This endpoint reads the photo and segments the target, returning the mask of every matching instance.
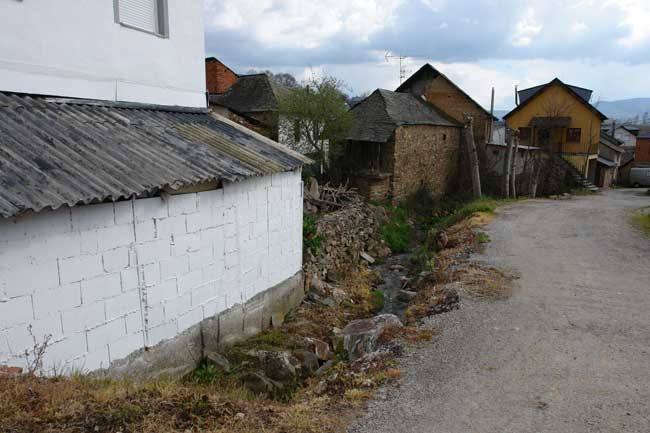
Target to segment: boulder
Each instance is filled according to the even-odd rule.
[[[397,295],[397,299],[403,302],[409,302],[417,296],[417,292],[415,292],[407,290],[400,290]]]
[[[385,329],[392,327],[401,327],[403,326],[400,320],[397,316],[390,314],[384,314],[371,318],[352,321],[342,331],[343,346],[350,360],[352,361],[376,350],[379,338],[383,333]]]
[[[306,338],[305,341],[307,342],[308,346],[315,354],[319,360],[325,361],[331,358],[332,354],[329,344],[321,340],[313,338]]]
[[[300,368],[300,361],[293,356],[289,352],[283,351],[266,351],[261,350],[253,352],[260,362],[260,366],[264,373],[271,379],[282,382],[293,381],[297,376],[297,372],[296,367]]]
[[[293,352],[293,356],[300,361],[300,372],[303,379],[312,375],[318,370],[320,366],[318,357],[312,351],[306,350],[297,350]]]
[[[262,372],[249,372],[241,375],[241,380],[245,387],[255,394],[263,394],[267,395],[272,393],[277,390],[282,389],[283,385],[282,384],[270,379]]]
[[[230,363],[227,358],[223,355],[217,352],[211,351],[207,351],[205,354],[205,361],[212,365],[216,367],[224,373],[229,373],[231,369]]]

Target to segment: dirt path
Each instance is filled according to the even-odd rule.
[[[349,432],[505,433],[542,432],[574,433],[583,432],[650,432],[650,241],[628,224],[629,210],[650,205],[650,198],[641,196],[638,190],[618,190],[591,197],[581,197],[566,201],[530,201],[502,209],[494,222],[486,228],[493,240],[479,259],[515,270],[521,274],[520,289],[507,301],[480,301],[464,299],[460,310],[431,318],[427,324],[441,332],[429,346],[411,353],[405,360],[400,388],[384,388],[369,406],[368,412]]]

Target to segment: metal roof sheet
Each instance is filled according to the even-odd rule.
[[[156,107],[127,104],[58,99],[5,93],[0,92],[0,216],[8,217],[31,211],[127,198],[167,188],[174,190],[210,181],[236,181],[245,178],[292,170],[310,161],[306,157],[224,118],[215,118],[204,111],[171,107]]]

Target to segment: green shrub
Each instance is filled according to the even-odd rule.
[[[477,235],[477,239],[478,243],[482,244],[489,243],[491,239],[490,240],[490,236],[487,233],[483,232],[478,232]]]
[[[380,236],[392,251],[394,253],[401,253],[407,251],[411,242],[412,232],[412,228],[408,219],[408,213],[406,209],[401,207],[397,207],[387,206],[388,216],[388,220],[380,227],[379,232]]]
[[[316,225],[316,221],[313,216],[305,214],[303,217],[303,251],[311,251],[312,254],[317,255],[320,249],[323,240],[323,236],[319,233]]]

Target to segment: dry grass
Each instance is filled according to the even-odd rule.
[[[471,296],[480,298],[501,299],[507,299],[513,294],[513,281],[518,277],[510,272],[494,267],[476,263],[470,263],[454,271],[454,280],[459,282],[465,292]]]
[[[200,431],[240,433],[247,432],[290,433],[344,431],[347,413],[360,405],[380,384],[399,378],[399,370],[394,370],[391,357],[383,357],[367,364],[338,361],[324,377],[307,379],[280,400],[274,400],[250,394],[238,381],[238,375],[193,376],[182,380],[157,380],[140,384],[91,378],[82,376],[46,379],[28,375],[19,377],[0,376],[0,432],[24,433],[47,432],[79,433],[84,432],[114,433],[118,432],[196,432]],[[263,333],[231,349],[232,362],[238,369],[237,356],[252,348],[287,350],[294,348],[299,340],[308,336],[332,342],[333,328],[342,328],[348,321],[373,315],[372,289],[377,275],[364,268],[348,274],[340,285],[347,297],[337,309],[317,304],[304,303],[290,315],[283,327]]]
[[[640,211],[634,213],[632,217],[635,224],[638,227],[647,235],[650,236],[650,208],[647,208]]]

